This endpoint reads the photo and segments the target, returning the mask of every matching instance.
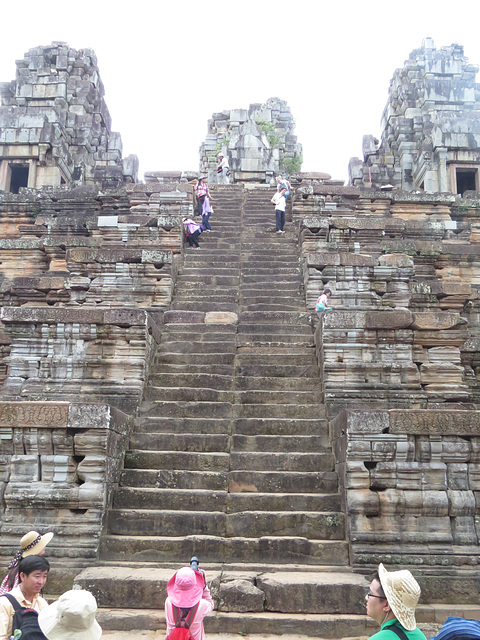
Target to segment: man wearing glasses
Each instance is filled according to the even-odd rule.
[[[367,614],[381,626],[381,630],[369,639],[371,640],[426,640],[425,636],[417,627],[415,617],[415,608],[421,593],[420,588],[410,571],[406,570],[388,572],[381,563],[370,585],[369,592],[366,596],[366,604]]]

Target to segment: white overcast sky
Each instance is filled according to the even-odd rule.
[[[306,0],[266,2],[262,0],[205,0],[196,3],[185,0],[138,0],[131,2],[104,0],[84,0],[80,2],[24,0],[18,4],[6,1],[1,8],[0,81],[9,81],[15,78],[15,62],[30,48],[60,40],[75,48],[94,48],[105,87],[105,98],[113,120],[113,130],[121,132],[125,155],[137,153],[141,170],[198,170],[198,149],[207,132],[207,122],[213,112],[242,107],[277,96],[288,102],[296,123],[296,133],[304,151],[304,170],[329,172],[334,178],[346,180],[349,157],[361,155],[362,135],[370,133],[380,137],[380,118],[387,99],[389,82],[395,69],[402,66],[411,51],[419,47],[426,36],[433,37],[437,49],[455,42],[462,44],[471,63],[480,64],[480,2],[476,0],[451,1],[441,0],[360,0]]]

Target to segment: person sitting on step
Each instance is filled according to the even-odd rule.
[[[202,232],[203,230],[201,225],[196,223],[190,218],[184,218],[182,222],[187,240],[191,248],[199,249],[198,237]]]

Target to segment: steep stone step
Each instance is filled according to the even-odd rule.
[[[172,309],[207,312],[213,311],[232,312],[237,312],[237,304],[233,302],[223,301],[212,301],[207,299],[204,301],[199,300],[183,301],[173,301],[171,307]]]
[[[312,381],[312,385],[316,386],[320,384],[318,377],[318,368],[316,364],[284,364],[244,363],[242,358],[236,369],[236,382],[237,386],[243,384],[239,378],[244,377],[248,379],[257,377],[272,378],[277,378],[280,382],[284,377],[290,380],[299,378]],[[281,389],[282,382],[278,385]]]
[[[214,276],[232,277],[236,276],[238,279],[239,273],[239,266],[231,267],[220,265],[218,266],[210,266],[208,270],[209,275]],[[197,267],[193,267],[189,265],[180,268],[178,272],[177,282],[188,282],[190,278],[198,275],[202,270]]]
[[[150,376],[150,383],[155,387],[173,387],[177,388],[182,387],[194,387],[214,389],[227,390],[232,387],[232,375],[224,375],[205,373],[190,373],[188,369],[183,372],[175,373],[157,372],[152,372]]]
[[[230,493],[298,493],[336,493],[338,489],[338,478],[336,473],[332,471],[323,471],[308,472],[290,471],[286,473],[282,471],[252,471],[244,469],[240,471],[231,471],[228,475],[228,489]]]
[[[310,319],[311,314],[302,311],[290,312],[292,311],[258,312],[250,312],[242,312],[239,317],[239,324],[262,324],[269,323],[279,325],[305,325],[311,328]]]
[[[108,516],[108,526],[110,534],[141,536],[172,536],[205,535],[211,531],[215,531],[220,533],[225,531],[227,515],[223,512],[215,511],[191,511],[169,510],[110,509]]]
[[[275,334],[253,335],[246,335],[239,335],[237,339],[237,345],[241,347],[270,346],[281,346],[285,345],[306,346],[313,345],[313,336],[282,335]]]
[[[302,435],[258,435],[252,436],[235,434],[233,437],[233,448],[235,452],[286,452],[309,453],[313,451],[318,452],[330,452],[330,440],[327,432],[324,436]]]
[[[112,508],[109,512],[108,526],[110,534],[158,536],[207,535],[210,531],[224,534],[224,537],[241,537],[246,532],[252,537],[257,538],[269,536],[303,537],[309,539],[334,540],[343,540],[345,536],[343,514],[336,512],[329,513],[319,512],[254,511],[236,512],[232,514],[225,514],[225,495],[216,494],[215,499],[198,501],[207,506],[206,510],[200,511],[200,507],[191,506],[187,499],[185,505],[161,508],[154,504],[150,509],[136,508]],[[215,510],[215,506],[219,507],[223,511]]]
[[[304,418],[325,418],[325,410],[323,405],[305,404],[249,404],[245,403],[240,405],[235,406],[234,410],[237,418]]]
[[[154,360],[154,366],[157,368],[164,364],[179,366],[193,366],[212,367],[211,372],[222,372],[226,366],[232,367],[234,364],[236,353],[216,353],[213,347],[210,353],[184,353],[172,352],[156,353]]]
[[[188,535],[180,537],[169,537],[110,535],[101,538],[101,557],[108,560],[124,562],[126,557],[131,558],[136,561],[159,563],[163,562],[174,563],[185,563],[187,559],[194,555],[201,558],[202,563],[211,562],[217,563],[232,562],[238,563],[242,562],[278,565],[279,559],[284,563],[299,563],[303,565],[326,565],[334,567],[348,565],[348,545],[345,541],[335,540],[309,540],[305,538],[292,536],[252,538],[229,538],[205,535]]]
[[[188,314],[180,314],[178,323],[174,323],[170,322],[166,324],[166,328],[162,337],[172,339],[172,337],[181,336],[182,338],[194,335],[196,340],[204,340],[217,341],[222,339],[226,340],[230,337],[234,341],[237,330],[235,324],[207,324],[204,322],[194,322],[188,318]]]
[[[258,274],[254,273],[250,274],[246,274],[242,271],[241,281],[242,285],[254,285],[263,288],[267,285],[265,284],[274,282],[283,289],[286,290],[286,285],[291,284],[293,288],[299,285],[301,281],[299,275],[285,272],[281,272],[274,273],[273,271],[270,273]]]
[[[302,453],[294,452],[290,453],[268,452],[240,452],[232,451],[230,457],[230,466],[231,470],[263,471],[289,471],[300,472],[333,471],[335,466],[335,461],[333,456],[330,452],[326,453]]]
[[[235,381],[237,390],[275,390],[279,392],[286,391],[307,391],[319,389],[320,384],[317,378],[306,377],[266,377],[258,375],[254,376],[238,375]]]
[[[300,279],[284,280],[280,277],[276,279],[272,277],[272,279],[263,277],[261,282],[253,282],[242,278],[239,287],[240,292],[244,295],[249,294],[260,297],[266,294],[277,301],[282,298],[291,295],[296,295],[300,290],[301,283]]]
[[[298,277],[294,266],[294,262],[286,264],[282,263],[278,264],[266,264],[262,262],[259,262],[254,265],[248,266],[242,264],[241,273],[243,278],[247,278],[253,276],[259,276],[264,275],[273,277],[279,274]]]
[[[288,435],[316,435],[319,433],[326,433],[328,429],[328,421],[325,419],[307,419],[307,420],[295,418],[291,419],[271,418],[249,418],[245,419],[238,419],[235,423],[235,433],[252,436],[261,435],[271,435],[275,436]]]
[[[379,629],[370,618],[356,614],[347,615],[309,614],[284,614],[271,612],[255,613],[227,613],[214,611],[205,618],[204,624],[209,640],[235,640],[239,635],[248,640],[287,640],[306,640],[314,636],[317,640],[341,639],[346,640],[365,640]],[[164,637],[166,628],[163,609],[123,609],[99,608],[96,617],[103,631],[103,636],[113,640],[157,640]],[[355,635],[349,636],[345,635],[345,631]],[[282,633],[285,628],[290,630],[286,633]],[[427,637],[432,634],[425,630]],[[270,630],[266,634],[265,629]],[[259,629],[262,633],[258,634]]]
[[[171,339],[171,340],[162,341],[158,351],[159,354],[166,353],[211,353],[212,349],[214,349],[216,353],[232,353],[235,349],[235,345],[232,340],[204,341],[192,341]]]
[[[212,418],[230,417],[232,414],[232,404],[228,402],[199,402],[193,401],[189,402],[181,401],[159,401],[143,401],[140,410],[140,415],[158,416],[165,417],[189,417]]]
[[[176,299],[180,309],[181,307],[181,303],[191,301],[200,301],[204,303],[209,301],[213,304],[220,305],[230,304],[231,305],[236,304],[238,296],[238,288],[230,288],[226,290],[216,285],[213,291],[209,288],[192,290],[192,285],[182,286],[181,284],[176,291],[177,298]]]
[[[291,289],[286,291],[277,289],[275,283],[271,283],[270,292],[266,286],[264,289],[251,288],[241,285],[239,291],[238,296],[241,307],[245,310],[253,310],[250,305],[265,305],[263,309],[267,311],[289,310],[294,311],[298,310],[299,305],[298,300],[297,289]]]
[[[142,469],[169,469],[178,470],[182,469],[200,471],[198,470],[211,471],[227,471],[229,468],[229,454],[222,452],[190,452],[129,450],[125,457],[125,468]]]
[[[187,280],[184,275],[180,281],[180,282],[191,283],[191,287],[204,286],[212,286],[216,285],[223,286],[229,286],[234,287],[238,285],[239,281],[239,275],[213,275],[209,273],[203,273],[199,271],[199,272],[189,275]],[[287,276],[283,276],[283,278],[287,278]]]
[[[156,509],[161,510],[200,511],[227,511],[227,491],[163,489],[121,487],[115,494],[113,505],[113,509],[122,510],[122,509],[143,510]]]
[[[311,494],[305,493],[301,494],[295,493],[289,494],[275,493],[232,493],[227,495],[227,510],[229,513],[251,511],[324,511],[341,512],[341,499],[339,494],[328,493],[324,494],[319,494],[315,493]]]
[[[300,390],[284,391],[286,390],[261,390],[235,391],[235,397],[237,402],[243,404],[266,404],[270,405],[275,404],[293,405],[297,403],[304,406],[308,403],[321,403],[322,399],[322,392],[318,389],[304,391]],[[299,413],[297,417],[301,417]]]
[[[272,298],[273,297],[268,298],[267,296],[261,297],[257,300],[255,298],[250,302],[245,301],[241,295],[242,305],[242,309],[254,312],[258,311],[267,312],[276,312],[289,310],[295,312],[298,310],[299,306],[295,301],[290,298],[286,298],[284,301],[277,301],[276,297]]]
[[[268,334],[306,336],[310,339],[313,338],[311,328],[308,324],[293,324],[265,323],[247,324],[241,321],[238,326],[238,334],[247,334],[252,335],[259,334],[264,335]]]
[[[203,434],[224,434],[229,433],[232,423],[230,419],[214,418],[201,418],[196,417],[192,418],[153,417],[148,415],[135,418],[135,431],[139,433],[192,434],[196,435]]]
[[[196,490],[199,489],[206,490],[219,491],[226,490],[228,486],[228,478],[227,471],[219,472],[205,471],[207,470],[195,471],[168,469],[127,469],[123,470],[121,477],[121,485],[125,486],[143,488],[166,488]]]
[[[169,401],[196,402],[234,402],[234,393],[231,391],[203,388],[189,388],[185,387],[181,388],[170,387],[158,387],[150,384],[145,392],[144,397],[146,401],[156,400]]]
[[[265,348],[246,348],[238,350],[237,360],[240,366],[251,364],[278,365],[287,366],[293,362],[297,365],[310,365],[316,361],[315,350],[311,347],[304,348],[300,347],[290,348],[292,347],[269,347]]]
[[[163,451],[208,452],[226,451],[229,446],[229,436],[224,434],[202,434],[192,433],[188,434],[168,433],[133,433],[130,442],[130,447],[136,450],[155,451]]]
[[[226,535],[230,537],[240,536],[248,531],[249,536],[256,537],[275,535],[305,537],[309,539],[336,540],[343,540],[345,536],[344,517],[342,513],[302,512],[298,511],[291,512],[257,511],[239,512],[226,516]]]
[[[222,574],[217,570],[206,567],[207,580],[212,587],[219,579],[223,582],[240,578],[254,580],[257,588],[265,593],[264,605],[272,612],[295,614],[296,617],[302,614],[362,614],[365,610],[365,595],[368,590],[368,580],[363,576],[347,571],[329,570],[324,566],[315,571],[265,571],[260,572],[244,571],[227,571]],[[132,592],[136,594],[141,608],[153,608],[162,609],[166,595],[166,585],[172,574],[172,568],[126,567],[115,567],[115,572],[108,566],[86,569],[76,577],[75,584],[94,593],[100,607],[118,606],[129,607]],[[116,575],[129,584],[129,588],[121,593],[117,593]],[[254,618],[264,615],[267,611],[255,613]]]

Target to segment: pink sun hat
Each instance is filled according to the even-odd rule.
[[[204,587],[204,578],[201,573],[188,567],[183,567],[174,574],[167,584],[167,593],[170,600],[173,605],[180,608],[190,608],[199,602],[202,596]]]

